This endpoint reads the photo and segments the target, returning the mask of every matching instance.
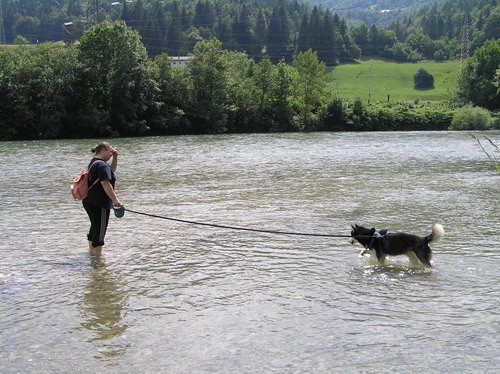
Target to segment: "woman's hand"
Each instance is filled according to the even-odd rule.
[[[110,150],[113,157],[116,158],[118,155],[118,150],[115,148],[111,148]]]

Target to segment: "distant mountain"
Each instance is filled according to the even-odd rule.
[[[414,12],[423,6],[428,4],[435,3],[437,0],[309,0],[309,2],[315,5],[320,5],[324,8],[328,8],[344,17],[348,22],[353,24],[364,23],[370,26],[375,24],[379,27],[387,27],[395,20],[399,19]]]

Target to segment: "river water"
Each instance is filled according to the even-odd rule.
[[[73,176],[89,163],[92,140],[0,143],[0,368],[1,373],[321,373],[344,372],[388,373],[499,372],[499,321],[500,177],[466,132],[395,132],[391,133],[333,133],[172,137],[117,139],[113,143],[120,151],[117,191],[122,202],[131,210],[164,217],[259,229],[348,236],[351,223],[427,236],[434,223],[441,223],[447,232],[443,240],[433,244],[433,269],[414,267],[403,257],[389,258],[384,267],[358,255],[361,247],[349,243],[347,238],[281,235],[231,230],[183,223],[127,212],[123,218],[111,218],[102,258],[94,258],[87,253],[87,217],[80,203],[73,201],[68,190]],[[500,132],[483,133],[500,145]]]

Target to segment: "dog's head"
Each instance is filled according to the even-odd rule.
[[[351,244],[355,244],[357,242],[364,246],[364,247],[368,247],[368,246],[372,236],[373,237],[377,229],[373,228],[369,229],[362,226],[360,226],[356,224],[356,225],[352,226],[351,235],[351,241],[350,239]]]

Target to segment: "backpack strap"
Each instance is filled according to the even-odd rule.
[[[90,171],[92,166],[97,162],[100,160],[95,160],[89,165],[88,170],[89,176],[91,175]],[[97,178],[92,184],[89,188],[89,191],[99,180],[99,178]]]

